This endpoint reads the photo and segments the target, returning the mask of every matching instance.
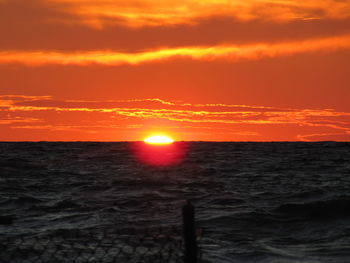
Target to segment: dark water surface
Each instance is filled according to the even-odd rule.
[[[12,227],[0,226],[0,235],[40,233],[57,229],[78,229],[99,227],[118,228],[136,226],[181,225],[181,207],[185,199],[191,199],[196,207],[198,224],[204,231],[202,242],[203,257],[210,262],[309,262],[350,262],[350,143],[321,142],[317,143],[239,143],[180,142],[175,144],[182,152],[182,162],[168,166],[148,166],[135,156],[135,150],[143,143],[96,143],[92,142],[54,143],[0,143],[0,216],[12,216],[16,218]]]

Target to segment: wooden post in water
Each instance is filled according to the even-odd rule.
[[[198,262],[197,257],[197,242],[196,238],[195,219],[195,211],[194,207],[189,200],[188,200],[186,204],[182,207],[183,225],[184,248],[184,263],[196,263]]]

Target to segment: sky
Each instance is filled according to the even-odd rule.
[[[350,141],[350,1],[346,0],[179,0],[175,1],[135,0],[0,0],[0,141],[138,141],[155,134],[167,135],[178,141]]]

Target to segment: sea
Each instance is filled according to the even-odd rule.
[[[0,218],[11,219],[9,224],[0,224],[0,262],[80,262],[70,258],[61,261],[54,257],[38,260],[26,261],[23,257],[39,250],[40,246],[33,245],[32,251],[27,246],[25,253],[16,250],[18,240],[49,235],[53,240],[57,233],[88,230],[95,231],[122,231],[124,238],[131,230],[143,232],[149,229],[174,227],[181,229],[182,221],[181,207],[189,200],[194,205],[198,241],[202,262],[225,263],[233,262],[290,263],[304,262],[311,263],[350,262],[350,143],[346,142],[176,142],[169,146],[146,145],[142,142],[0,142]],[[47,243],[41,244],[50,251],[58,250]],[[86,262],[105,262],[101,259],[96,261],[92,255]],[[128,262],[125,258],[113,262]],[[17,253],[23,253],[22,258],[17,257]]]

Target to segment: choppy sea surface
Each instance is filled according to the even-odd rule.
[[[177,161],[167,164],[147,161],[147,151],[140,152],[136,149],[144,147],[142,142],[122,142],[110,143],[88,142],[40,142],[36,143],[22,142],[2,142],[0,146],[0,216],[14,218],[12,226],[0,226],[0,235],[43,233],[59,229],[110,228],[123,228],[127,226],[149,227],[181,224],[181,207],[186,199],[190,199],[196,208],[197,227],[204,229],[201,244],[203,258],[208,262],[222,263],[231,262],[309,262],[350,262],[350,143],[330,142],[307,143],[301,142],[273,142],[269,143],[239,142],[178,142],[174,144],[181,154],[171,152],[149,153],[154,159],[175,155]]]

